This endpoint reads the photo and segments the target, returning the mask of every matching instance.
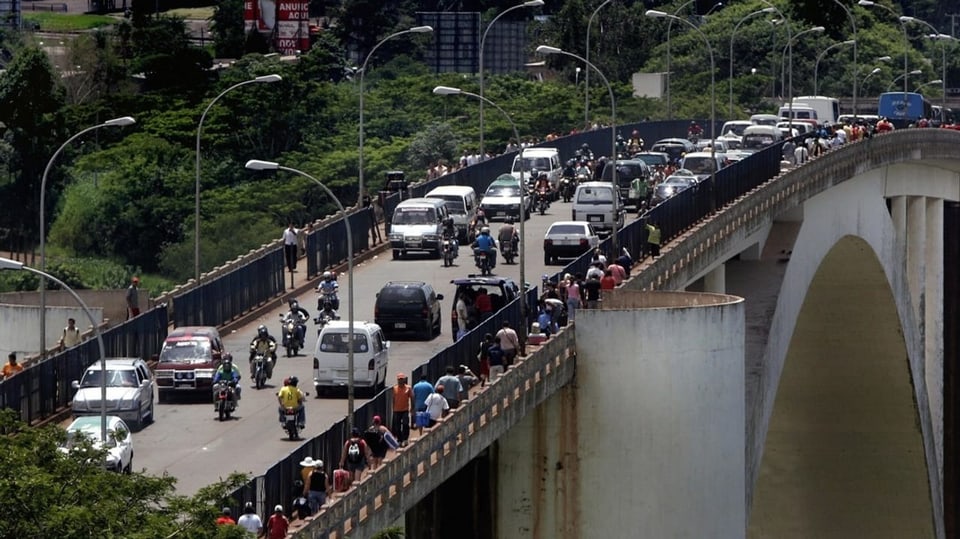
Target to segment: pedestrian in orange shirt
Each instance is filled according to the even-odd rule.
[[[407,383],[407,379],[405,373],[397,373],[397,384],[392,388],[393,402],[393,433],[401,446],[406,446],[410,431],[411,415],[414,411],[413,405],[414,401],[414,395],[412,389]]]
[[[600,284],[601,290],[613,290],[616,286],[616,281],[610,269],[606,269],[603,276],[600,280]]]
[[[231,517],[231,511],[229,507],[223,507],[221,516],[216,519],[215,523],[217,526],[232,525],[236,525],[236,521]]]
[[[4,379],[9,378],[18,373],[23,371],[23,366],[17,363],[16,353],[11,352],[8,356],[8,364],[4,365],[2,370],[2,374]]]

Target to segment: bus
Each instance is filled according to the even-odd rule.
[[[907,127],[919,118],[932,118],[932,105],[924,96],[918,93],[905,92],[887,92],[879,95],[878,106],[878,115],[886,118],[897,128]]]

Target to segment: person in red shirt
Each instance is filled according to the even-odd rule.
[[[474,301],[474,307],[476,308],[481,320],[484,320],[490,316],[493,312],[492,302],[490,296],[485,288],[479,288]]]
[[[231,511],[229,507],[223,507],[221,516],[216,519],[215,523],[217,526],[232,525],[236,525],[236,521],[231,517]]]
[[[606,269],[604,272],[604,276],[600,279],[600,284],[601,290],[611,290],[615,288],[617,283],[610,269]]]
[[[286,537],[289,526],[289,521],[283,513],[283,509],[282,505],[277,505],[274,510],[274,512],[267,521],[266,530],[266,537],[269,539],[282,539]]]

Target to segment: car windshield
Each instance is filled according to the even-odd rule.
[[[520,197],[519,188],[516,186],[491,186],[486,192],[485,196],[492,197]]]
[[[739,137],[742,136],[744,131],[751,124],[731,124],[723,126],[722,130],[724,135],[731,133]]]
[[[177,340],[179,341],[165,341],[159,357],[159,362],[183,362],[200,360],[207,361],[212,359],[212,349],[209,340]]]
[[[774,143],[774,138],[772,135],[760,134],[752,134],[744,136],[742,147],[748,149],[761,149]]]
[[[666,156],[660,155],[638,155],[633,158],[643,160],[647,164],[651,166],[662,165],[666,164],[667,160]]]
[[[547,233],[548,236],[555,235],[569,234],[580,235],[586,235],[583,225],[567,224],[556,224],[551,226]]]
[[[418,288],[396,287],[391,286],[383,289],[380,293],[378,300],[382,303],[386,303],[408,305],[422,304],[424,301],[423,292]]]
[[[349,333],[334,333],[330,332],[324,334],[321,340],[320,350],[329,353],[348,353]],[[353,340],[354,344],[353,348],[355,353],[362,353],[368,351],[368,346],[367,335],[360,333],[354,333]]]
[[[613,191],[609,188],[585,187],[580,190],[577,199],[577,203],[594,204],[612,203],[613,199]]]
[[[551,170],[550,159],[545,157],[523,157],[523,170],[528,172],[534,169],[545,171]],[[512,172],[521,172],[520,161],[518,158],[514,163]]]
[[[708,155],[703,157],[688,157],[684,159],[683,166],[695,174],[711,174],[713,167],[711,166],[712,160]]]
[[[107,370],[106,383],[107,387],[137,387],[137,377],[134,371],[130,370]],[[103,371],[90,369],[85,373],[80,383],[81,388],[94,387],[101,387],[101,375]]]
[[[466,215],[466,210],[463,197],[455,195],[431,195],[427,198],[431,198],[443,200],[449,214]]]
[[[392,220],[392,224],[419,225],[429,225],[435,222],[433,210],[426,208],[398,208],[395,212]]]

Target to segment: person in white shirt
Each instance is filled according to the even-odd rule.
[[[435,388],[435,392],[428,395],[425,401],[426,410],[430,415],[430,427],[434,426],[439,418],[443,416],[450,408],[449,404],[444,397],[444,385],[439,385]]]
[[[283,232],[283,236],[285,260],[290,272],[295,272],[296,270],[298,245],[298,236],[299,232],[291,222]]]
[[[237,525],[254,534],[259,537],[263,528],[263,524],[261,518],[256,513],[252,502],[247,502],[245,505],[243,515],[240,516],[237,521]]]
[[[78,345],[81,341],[81,334],[79,328],[77,328],[75,319],[69,317],[68,322],[68,326],[64,328],[62,336],[59,343],[62,350]]]

